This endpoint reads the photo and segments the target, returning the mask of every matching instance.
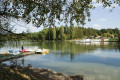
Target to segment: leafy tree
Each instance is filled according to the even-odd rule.
[[[117,38],[120,33],[120,31],[117,27],[116,29],[115,27],[114,32],[116,35]]]
[[[78,39],[76,38],[80,39],[84,37],[82,28],[80,27],[76,27],[75,30],[75,39]]]
[[[113,34],[113,29],[107,29],[107,33]]]
[[[72,23],[70,28],[71,30],[71,35],[70,33],[71,39],[74,39],[75,33],[74,24]]]
[[[107,33],[107,30],[105,29],[101,29],[102,34],[103,33]]]
[[[32,20],[33,25],[37,26],[35,27],[41,27],[39,26],[44,25],[46,27],[53,25],[54,26],[56,21],[55,21],[56,19],[60,21],[60,22],[64,21],[67,25],[67,23],[71,23],[74,19],[76,21],[78,25],[84,25],[85,23],[85,21],[87,18],[89,22],[90,20],[90,10],[95,8],[95,6],[93,6],[94,2],[91,1],[93,0],[1,0],[0,5],[0,22],[3,16],[4,17],[9,19],[11,17],[19,19],[23,19],[26,23],[30,23]],[[99,2],[103,3],[103,6],[104,8],[110,6],[115,3],[119,5],[120,7],[120,0],[96,0],[95,3],[101,3]],[[39,36],[43,38],[41,39],[52,39],[52,31],[50,30],[48,34],[46,31],[44,31],[40,32]],[[89,36],[93,35],[92,32],[93,31],[95,31],[96,30],[84,29],[83,28],[84,36]],[[70,32],[70,28],[67,27],[67,33],[65,29],[65,33],[68,36]],[[105,29],[104,29],[99,32],[102,32],[97,34],[102,34],[107,33]],[[57,29],[56,31],[56,35],[61,34],[60,31],[62,30]],[[4,29],[0,26],[0,30],[1,29],[7,32],[11,32],[10,30]],[[76,33],[72,32],[74,33],[72,34],[71,33],[71,38],[73,38],[76,36],[72,35]],[[112,29],[112,31],[110,31],[110,34],[114,34]],[[56,38],[58,39],[59,37],[57,36]],[[65,34],[64,36],[65,39]],[[117,32],[116,34],[118,34]]]
[[[46,36],[48,37],[45,39],[52,40],[53,38],[53,34],[52,27],[49,27],[48,30],[48,34]]]
[[[47,35],[49,31],[49,30],[50,29],[46,28],[44,29],[41,31],[40,31],[38,35],[40,40],[43,40],[48,39],[49,35]]]
[[[101,31],[100,30],[96,30],[97,35],[101,35]]]
[[[65,34],[69,34],[69,27],[68,26],[64,26],[64,32]]]
[[[79,24],[85,24],[85,21],[87,18],[89,22],[90,20],[90,9],[94,9],[96,7],[92,5],[95,4],[91,1],[93,0],[1,0],[0,5],[1,9],[0,10],[0,15],[2,16],[18,18],[21,18],[25,20],[25,22],[29,23],[31,20],[33,24],[38,27],[43,24],[44,26],[53,25],[55,24],[55,19],[59,20],[60,21],[65,21],[65,23],[69,23],[73,21],[74,20]],[[119,5],[120,5],[120,0],[97,0],[94,2],[98,3],[102,2],[103,3],[103,7],[107,7],[110,6],[115,3]],[[63,15],[64,17],[61,16]]]
[[[59,36],[60,40],[65,40],[64,28],[64,26],[62,26],[60,27],[60,31],[59,35],[60,37]]]
[[[55,26],[52,30],[53,38],[54,41],[56,38],[56,31]]]

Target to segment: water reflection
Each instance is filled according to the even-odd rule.
[[[90,54],[91,53],[95,55],[97,53],[94,51],[98,51],[100,49],[106,51],[104,50],[109,51],[107,50],[111,51],[115,50],[116,52],[119,51],[120,51],[120,43],[116,42],[109,42],[111,43],[107,42],[103,42],[91,43],[82,43],[78,44],[77,42],[77,44],[73,42],[61,41],[55,41],[57,42],[53,41],[45,41],[43,42],[25,42],[24,47],[27,48],[35,48],[33,47],[43,48],[50,49],[51,53],[53,53],[55,55],[61,55],[63,57],[69,55],[70,55],[69,57],[71,60],[72,61],[74,60],[75,56],[87,54]],[[0,52],[2,52],[2,51],[11,49],[20,50],[21,48],[21,42],[17,42],[17,45],[16,43],[10,44],[5,44],[5,45],[1,47]]]
[[[120,43],[116,42],[111,42],[97,43],[93,43],[83,44],[85,43],[80,44],[72,42],[62,41],[47,41],[43,42],[29,42],[25,43],[24,47],[27,48],[34,48],[34,47],[50,49],[50,53],[46,55],[41,55],[37,54],[35,55],[31,55],[21,58],[17,59],[17,65],[26,66],[29,64],[33,65],[33,67],[38,68],[47,68],[70,75],[74,75],[81,74],[85,75],[86,79],[89,80],[120,80],[119,73],[120,75]],[[2,51],[4,47],[4,49],[9,49],[10,47],[13,49],[19,49],[20,45],[17,45],[12,47],[12,45],[5,45],[1,47]],[[11,62],[4,62],[8,64]]]
[[[9,61],[11,66],[17,66],[18,64],[16,63],[18,63],[16,59],[12,60]]]
[[[25,64],[24,63],[24,58],[23,56],[21,61],[23,68]]]
[[[70,55],[71,62],[73,60],[75,56],[80,55],[93,53],[93,54],[96,52],[93,52],[100,49],[105,51],[105,50],[109,51],[108,50],[112,51],[115,50],[116,52],[120,50],[119,44],[117,43],[112,43],[114,42],[108,43],[110,42],[105,42],[94,44],[77,44],[69,42],[46,42],[48,43],[42,42],[44,43],[40,43],[40,47],[45,48],[51,49],[55,56],[56,55],[61,54],[62,58],[63,57],[67,55]]]
[[[73,60],[75,55],[79,54],[83,54],[87,52],[92,52],[92,51],[97,49],[99,46],[95,45],[91,45],[77,44],[69,42],[62,42],[58,41],[60,42],[48,42],[44,43],[46,42],[38,43],[41,45],[39,47],[43,48],[47,48],[53,51],[51,52],[55,54],[55,55],[60,54],[61,54],[62,58],[63,57],[66,55],[70,54],[71,62]]]

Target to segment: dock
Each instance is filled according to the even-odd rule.
[[[11,54],[0,54],[0,63],[6,61],[13,59],[18,58],[29,55],[36,54],[44,54],[49,53],[49,49],[42,49],[44,50],[39,49],[37,50],[29,51],[25,52],[24,50],[24,52],[20,51],[20,54],[15,55]]]
[[[34,50],[33,52],[22,53],[17,55],[10,55],[0,54],[0,63],[6,61],[13,59],[19,58],[25,56],[35,54]]]

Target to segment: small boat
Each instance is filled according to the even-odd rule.
[[[9,50],[9,54],[16,55],[20,54],[20,52],[19,51]]]
[[[3,50],[0,54],[4,54],[9,55],[9,52],[5,50]]]
[[[30,49],[24,49],[24,51],[18,51],[21,53],[25,53],[35,51],[33,50],[29,48]]]
[[[40,49],[34,52],[37,54],[45,54],[45,51],[44,51]]]
[[[2,54],[11,55],[10,53],[0,53]]]
[[[49,53],[49,49],[43,49],[45,48],[41,49],[35,49],[37,48],[33,49],[29,48],[30,49],[24,49],[24,51],[18,51],[21,53],[34,52],[37,54],[44,54]]]
[[[49,53],[49,49],[38,49],[34,52],[37,54],[44,54]]]
[[[2,54],[11,55],[15,55],[20,54],[19,51],[8,50],[7,52],[0,53]]]
[[[26,53],[31,51],[18,51],[21,53]]]
[[[49,53],[49,49],[44,49],[42,50],[46,52],[44,53]]]

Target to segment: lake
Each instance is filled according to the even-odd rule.
[[[49,49],[50,51],[51,52],[45,55],[37,54],[27,56],[9,61],[3,62],[9,65],[12,65],[13,63],[17,65],[25,66],[29,66],[27,65],[30,64],[35,68],[46,68],[59,72],[69,75],[84,75],[86,80],[120,80],[120,43],[114,42],[105,42],[99,43],[101,42],[93,43],[79,43],[64,41],[46,41],[42,42],[25,42],[24,44],[24,48],[33,48],[35,47]],[[5,50],[13,49],[16,50],[20,50],[21,48],[21,43],[8,43],[1,46],[0,47],[0,52],[2,52]]]

